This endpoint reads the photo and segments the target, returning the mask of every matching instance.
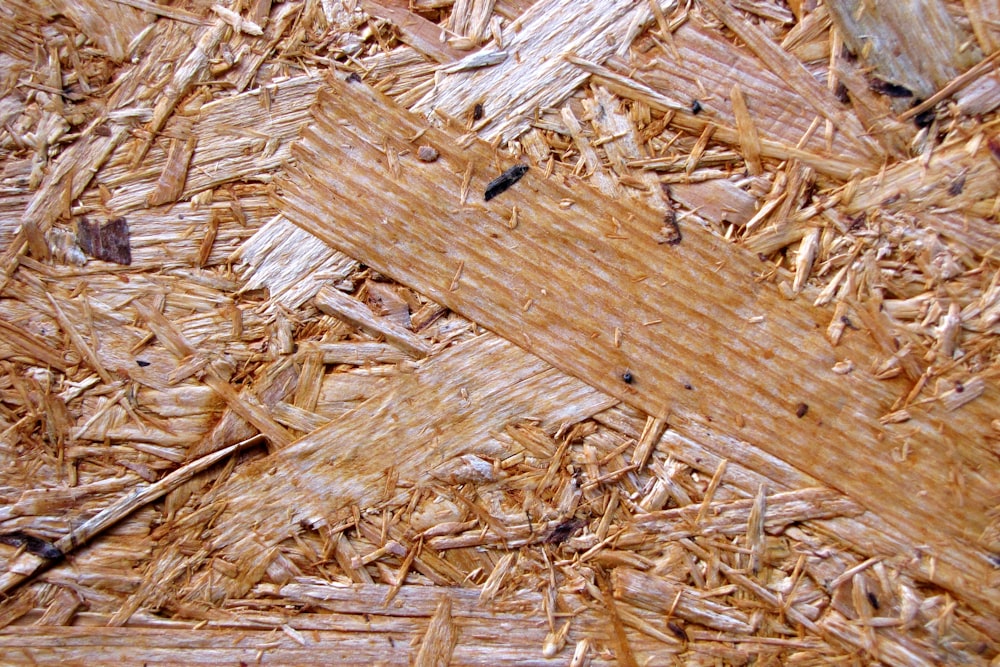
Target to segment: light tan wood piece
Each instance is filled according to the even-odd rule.
[[[652,414],[681,413],[777,455],[794,458],[797,466],[871,510],[918,544],[936,543],[935,559],[963,564],[949,576],[949,584],[990,608],[994,602],[977,594],[976,578],[987,576],[985,552],[968,538],[968,525],[987,528],[991,482],[981,476],[990,456],[977,442],[988,436],[988,419],[997,397],[988,395],[946,418],[935,408],[908,424],[905,438],[922,453],[899,464],[890,453],[904,435],[879,421],[895,400],[893,383],[876,380],[863,370],[883,353],[862,333],[832,348],[818,329],[822,315],[805,304],[785,300],[775,289],[753,282],[759,262],[695,229],[684,229],[684,240],[677,246],[658,245],[653,236],[660,223],[651,210],[604,200],[584,186],[571,187],[542,176],[536,168],[494,202],[462,201],[462,174],[472,169],[472,193],[481,192],[495,175],[492,151],[483,143],[460,148],[452,137],[433,129],[369,90],[332,81],[333,92],[321,93],[313,124],[293,151],[298,161],[292,176],[281,184],[286,215],[333,245],[494,330],[573,375]],[[439,161],[430,165],[401,159],[399,181],[383,167],[385,156],[376,148],[419,133],[442,153]],[[955,497],[949,473],[962,479],[965,527],[958,529],[950,517]],[[329,153],[340,151],[352,162],[373,167],[348,173],[325,170]],[[846,377],[835,372],[835,363],[852,359],[857,369]],[[960,449],[967,464],[955,464],[940,439]],[[506,223],[516,203],[522,222],[512,231]],[[415,208],[422,223],[419,234],[408,231]],[[621,347],[614,346],[614,328],[623,332]],[[375,106],[384,111],[376,115],[357,113]],[[865,475],[857,475],[857,461],[865,461]]]
[[[643,0],[0,0],[0,589],[0,659],[4,664],[137,663],[708,665],[791,664],[990,665],[1000,660],[1000,517],[995,489],[1000,488],[1000,272],[997,2],[992,1]],[[80,246],[83,221],[128,230],[131,264],[102,262]],[[487,183],[520,163],[524,178],[486,202]],[[880,81],[930,80],[921,102]]]

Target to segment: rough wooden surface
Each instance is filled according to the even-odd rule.
[[[994,3],[975,0],[883,4],[820,1],[570,2],[559,0],[297,0],[248,2],[8,0],[0,4],[0,575],[0,652],[5,663],[206,663],[517,664],[990,664],[997,661],[1000,518],[995,510],[1000,433],[995,407],[1000,309],[997,216],[1000,151],[996,115],[998,16]],[[111,221],[130,252],[102,262],[83,238]],[[486,204],[484,185],[516,162],[530,165],[524,178]],[[347,255],[312,232],[358,246]],[[314,104],[329,80],[342,97]],[[338,139],[314,156],[315,138]]]
[[[97,652],[127,662],[207,664],[245,660],[310,665],[317,663],[411,665],[422,647],[408,645],[411,636],[425,634],[442,600],[449,601],[459,640],[452,654],[453,665],[551,665],[536,648],[544,642],[546,626],[516,610],[484,610],[474,589],[429,586],[407,587],[390,607],[380,606],[390,586],[375,584],[333,586],[321,581],[304,582],[271,587],[265,592],[275,599],[285,599],[323,611],[287,620],[264,609],[250,615],[228,614],[195,630],[196,623],[144,616],[127,628],[106,628],[107,617],[83,611],[76,627],[37,625],[11,628],[0,636],[0,644],[10,665],[57,661],[85,661]],[[567,638],[574,642],[589,633],[600,633],[601,617],[592,611],[581,613],[580,628]],[[663,650],[658,639],[640,636],[633,639],[637,649],[661,660],[669,660],[673,651]],[[616,665],[613,656],[592,655],[591,665]],[[538,596],[525,595],[518,601],[529,606],[541,603]],[[808,648],[816,644],[806,641],[789,644]],[[520,649],[511,643],[510,637],[519,636]],[[379,606],[377,614],[367,613]]]
[[[207,549],[237,566],[238,576],[222,577],[212,571],[177,586],[218,600],[246,594],[277,555],[276,546],[307,526],[315,529],[336,523],[351,506],[371,507],[393,498],[396,484],[415,485],[427,475],[487,481],[496,474],[484,457],[497,457],[499,444],[490,435],[501,431],[506,423],[521,418],[537,419],[544,428],[579,421],[608,406],[613,401],[580,382],[556,372],[536,358],[520,354],[510,343],[486,334],[450,351],[414,372],[399,375],[358,408],[239,473],[205,500],[205,506],[219,512]],[[153,579],[160,589],[167,573],[165,564],[182,544],[167,546],[153,567],[164,574]],[[164,590],[149,590],[133,598],[127,608],[134,609],[148,595],[163,596]],[[467,470],[451,471],[446,468],[468,454]],[[224,510],[227,504],[239,509],[232,513]],[[418,557],[414,567],[423,568],[422,559]],[[542,392],[548,397],[541,402],[537,398]]]
[[[828,4],[832,16],[849,48],[873,64],[876,72],[885,82],[904,87],[908,94],[903,97],[927,98],[977,61],[976,53],[970,49],[960,47],[972,37],[968,30],[963,30],[950,16],[945,2],[905,1],[877,7],[850,0],[834,0]],[[942,57],[926,58],[929,52],[942,54]]]
[[[863,366],[884,353],[870,336],[854,335],[833,347],[823,334],[821,312],[783,298],[772,285],[747,286],[760,270],[759,261],[697,229],[684,228],[679,245],[659,244],[654,236],[663,220],[649,209],[607,201],[588,188],[537,176],[538,166],[494,203],[482,204],[478,195],[493,175],[491,150],[483,143],[459,149],[455,138],[434,130],[362,87],[331,81],[332,91],[321,93],[315,121],[294,150],[297,160],[291,178],[281,183],[287,215],[334,246],[518,343],[553,364],[650,414],[666,414],[711,424],[714,429],[791,460],[803,471],[844,492],[908,536],[911,546],[936,543],[935,559],[954,564],[948,584],[979,599],[977,581],[989,574],[987,555],[968,537],[987,528],[991,492],[1000,479],[987,471],[992,455],[980,445],[989,435],[989,414],[995,414],[997,397],[994,393],[956,413],[935,405],[907,422],[904,435],[879,419],[889,413],[901,387],[877,380]],[[418,135],[441,153],[441,160],[427,166],[407,155],[399,158],[399,180],[394,177],[379,146],[406,146],[407,138]],[[920,454],[900,463],[889,456],[890,443],[905,437]],[[348,173],[323,169],[330,154],[340,149],[343,160],[369,167]],[[952,521],[954,475],[966,494],[961,527]],[[834,365],[848,360],[857,367],[848,376],[835,372]],[[463,175],[473,173],[467,202],[463,202]],[[519,209],[516,229],[507,225],[513,205]],[[994,609],[991,596],[980,597],[984,608]],[[858,475],[857,461],[865,461],[864,474]],[[380,107],[378,115],[360,111]],[[912,488],[922,489],[917,503]]]
[[[413,108],[426,113],[444,113],[447,117],[462,118],[477,102],[483,106],[485,116],[476,122],[475,129],[488,138],[497,137],[504,141],[511,140],[526,130],[536,109],[556,106],[578,88],[585,78],[563,56],[574,55],[600,62],[616,52],[621,52],[653,17],[650,3],[637,3],[624,0],[603,1],[591,0],[555,0],[547,2],[538,2],[506,28],[498,45],[485,48],[509,54],[497,64],[485,67],[458,70],[438,82]],[[663,3],[668,9],[677,3],[669,0]]]

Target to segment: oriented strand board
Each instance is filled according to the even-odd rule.
[[[730,91],[738,84],[748,109],[748,117],[759,135],[761,153],[780,158],[793,155],[822,171],[834,174],[849,174],[854,170],[867,172],[877,168],[877,154],[868,143],[856,139],[864,133],[859,123],[829,91],[797,86],[781,73],[762,69],[758,60],[751,54],[718,35],[685,23],[672,36],[679,57],[674,58],[654,46],[655,42],[641,42],[628,58],[614,57],[607,62],[608,74],[623,75],[632,86],[645,85],[655,92],[685,102],[685,110],[678,113],[677,123],[698,130],[711,123],[732,134],[732,139],[720,137],[723,142],[737,144],[744,135],[737,130],[739,122]],[[811,127],[817,119],[829,118],[837,130],[830,139]],[[687,108],[696,99],[703,108],[698,114],[689,113]]]
[[[492,335],[485,334],[435,357],[417,371],[396,375],[384,390],[350,412],[241,471],[214,492],[208,506],[221,513],[206,546],[237,566],[235,577],[225,577],[209,568],[183,587],[218,600],[245,594],[262,576],[277,554],[276,545],[310,526],[327,525],[352,506],[369,507],[383,500],[389,473],[412,485],[433,470],[465,454],[484,451],[507,423],[521,419],[537,419],[549,426],[579,421],[611,405],[615,401]],[[149,587],[139,591],[125,609],[132,610],[150,596],[163,596],[162,585],[178,546],[172,543],[154,565]],[[132,611],[126,611],[117,621],[124,622]]]
[[[0,648],[6,664],[27,665],[93,661],[95,655],[125,663],[209,665],[264,662],[286,665],[347,664],[410,665],[421,650],[411,639],[424,637],[443,601],[450,606],[450,613],[457,641],[452,654],[452,664],[473,665],[549,666],[554,662],[539,653],[548,632],[547,624],[523,613],[523,607],[543,604],[539,594],[521,594],[508,609],[484,609],[476,589],[438,586],[409,586],[400,591],[392,605],[383,605],[391,586],[377,584],[334,585],[323,581],[301,581],[279,586],[270,584],[262,589],[266,594],[318,612],[287,621],[272,612],[242,613],[223,612],[196,630],[192,621],[164,619],[145,614],[137,617],[132,628],[107,627],[107,616],[83,612],[76,626],[60,627],[54,624],[9,628],[0,635]],[[680,643],[638,634],[631,638],[635,649],[659,663],[666,663],[682,649]],[[599,610],[582,610],[568,638],[571,644],[589,637],[603,638],[607,634],[606,621]],[[588,663],[595,666],[618,665],[614,657],[595,654]],[[800,642],[802,648],[819,648],[822,643],[808,638]]]
[[[455,118],[465,118],[477,103],[482,105],[485,114],[475,128],[484,136],[509,141],[527,130],[537,109],[559,105],[587,78],[561,55],[575,55],[601,62],[613,54],[624,51],[642,28],[653,20],[651,2],[634,2],[627,0],[540,0],[504,29],[500,49],[493,45],[483,48],[502,57],[498,63],[488,66],[459,69],[441,80],[415,104],[414,109],[426,113],[439,113]],[[653,0],[669,9],[675,6],[674,0]],[[465,59],[472,62],[483,55],[477,53]]]
[[[1000,420],[994,421],[1000,285],[997,278],[996,1],[900,2],[906,22],[884,21],[897,6],[842,2],[863,25],[847,30],[830,16],[833,0],[574,1],[560,0],[2,0],[0,15],[0,551],[0,652],[5,663],[373,663],[546,664],[989,664],[1000,653],[998,613],[982,599],[996,596],[1000,519],[976,493],[995,486]],[[304,166],[321,175],[367,169],[378,188],[351,203],[404,234],[451,225],[441,244],[448,304],[416,292],[288,221],[272,198],[326,72],[359,80],[449,130],[415,139],[380,102],[357,113],[386,113],[392,123],[353,165],[340,144]],[[691,285],[690,263],[717,268],[721,295],[740,290],[764,310],[727,334],[735,340],[782,331],[771,315],[830,337],[848,391],[829,400],[890,402],[892,411],[834,438],[806,421],[826,418],[828,406],[810,402],[799,431],[760,443],[730,415],[759,409],[738,391],[747,367],[789,393],[803,366],[759,357],[671,392],[670,372],[715,364],[689,355],[715,341],[703,285]],[[672,288],[691,303],[667,299],[645,304],[663,320],[641,322],[680,335],[656,352],[660,376],[638,365],[609,376],[630,404],[570,377],[446,307],[489,309],[499,283],[535,289],[518,307],[563,315],[568,333],[607,315],[590,279],[622,288],[610,336],[587,339],[614,364],[650,360],[631,296]],[[850,462],[872,489],[863,504],[830,487],[830,467],[799,468],[805,434],[821,454],[875,428],[872,460]],[[937,480],[954,496],[950,514],[965,543],[935,542],[881,508],[919,504]],[[125,267],[89,258],[77,244],[82,214],[94,224],[126,218],[133,262]],[[959,63],[921,104],[887,96],[873,65],[909,59],[908,74]],[[898,59],[883,44],[918,30],[920,6],[945,9],[959,48],[940,54],[941,40],[912,40]],[[486,206],[481,189],[519,156],[532,162],[525,177]],[[470,238],[520,271],[485,284]],[[911,500],[873,484],[887,467],[912,486]],[[565,310],[565,283],[524,262],[540,258],[576,280]],[[636,242],[653,268],[620,281]],[[825,309],[774,306],[775,285]],[[629,212],[582,238],[595,209]],[[501,302],[494,316],[513,325],[538,323]],[[485,138],[500,154],[474,146],[457,156],[451,142]],[[878,45],[852,53],[843,43],[875,31]],[[663,387],[663,413],[635,408]],[[900,375],[869,396],[867,374]],[[402,246],[386,260],[405,269],[413,258]],[[589,369],[567,345],[558,363]],[[552,240],[564,243],[552,257],[531,249]],[[935,480],[920,477],[933,462],[947,466]],[[582,263],[574,246],[603,249]],[[315,230],[345,222],[326,213]],[[431,190],[416,168],[441,177]],[[699,224],[725,241],[707,243]]]
[[[934,559],[956,566],[930,575],[990,609],[997,601],[982,594],[976,581],[988,575],[988,555],[975,541],[987,526],[991,495],[999,482],[985,442],[997,398],[994,390],[953,413],[931,404],[902,427],[880,421],[905,387],[902,383],[876,380],[866,369],[891,352],[863,331],[851,332],[836,348],[824,337],[825,314],[801,301],[787,301],[773,286],[754,279],[762,272],[758,260],[698,229],[684,228],[680,245],[657,244],[660,215],[640,205],[605,200],[587,186],[545,177],[537,167],[493,201],[484,204],[481,193],[498,173],[496,154],[482,142],[459,148],[454,137],[432,128],[366,87],[333,80],[321,94],[313,123],[293,151],[298,163],[283,182],[281,204],[288,217],[337,248],[493,330],[588,383],[653,415],[672,414],[712,427],[791,462],[815,478],[843,492],[909,537],[912,546],[927,545]],[[434,146],[442,157],[431,164],[415,160],[416,143]],[[959,488],[963,524],[952,519]],[[853,362],[852,373],[837,373],[835,363]],[[330,166],[337,162],[363,166],[348,171]],[[516,228],[510,224],[514,205],[518,210]],[[894,459],[904,444],[910,456]],[[849,316],[863,324],[865,311]]]
[[[855,0],[832,0],[827,3],[834,21],[852,52],[870,64],[877,76],[887,83],[904,87],[906,97],[927,98],[976,61],[976,53],[962,44],[969,42],[972,34],[953,19],[945,2],[938,0],[902,0],[890,3],[868,3]]]

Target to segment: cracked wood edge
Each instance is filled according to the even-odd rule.
[[[686,229],[680,246],[658,246],[653,237],[661,217],[645,206],[605,200],[585,185],[542,178],[536,167],[509,191],[485,204],[478,195],[496,174],[493,151],[481,141],[460,149],[454,137],[435,129],[368,88],[330,80],[331,89],[321,92],[313,123],[293,150],[297,163],[281,183],[280,209],[290,218],[338,249],[496,332],[564,370],[650,414],[671,413],[748,442],[795,465],[880,516],[910,540],[915,552],[956,566],[933,580],[957,591],[981,609],[997,609],[997,601],[984,594],[978,582],[989,573],[988,553],[974,541],[988,523],[992,468],[983,444],[996,403],[995,390],[950,416],[931,406],[903,428],[878,422],[905,387],[898,381],[878,381],[863,370],[881,354],[864,332],[848,337],[835,349],[821,335],[826,311],[783,299],[774,287],[755,281],[760,265],[744,252],[697,229]],[[435,164],[420,163],[408,152],[408,138],[420,134],[442,154]],[[398,150],[401,176],[393,179],[383,150]],[[834,363],[851,358],[858,370],[846,377],[832,372]],[[896,463],[891,452],[906,442],[915,455]],[[469,173],[473,194],[462,204],[463,175]],[[518,205],[520,224],[510,230],[511,205]],[[623,334],[620,348],[614,345],[616,327]],[[959,510],[965,515],[962,525],[952,519]],[[625,371],[633,373],[634,383],[623,382]]]

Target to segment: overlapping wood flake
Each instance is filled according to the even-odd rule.
[[[0,5],[0,652],[5,663],[548,664],[995,664],[1000,654],[1000,427],[998,393],[1000,151],[996,68],[999,16],[989,2],[940,0],[884,4],[842,1],[316,0],[157,3],[144,0],[9,0]],[[92,230],[111,222],[127,230],[131,264],[100,261],[79,240],[84,217]],[[527,165],[523,178],[486,204],[482,189],[511,165]],[[616,290],[589,294],[598,276]]]

